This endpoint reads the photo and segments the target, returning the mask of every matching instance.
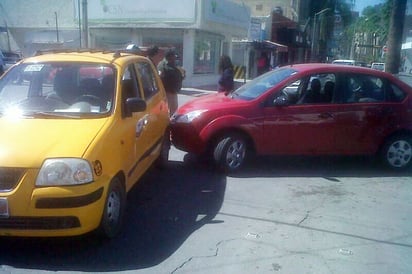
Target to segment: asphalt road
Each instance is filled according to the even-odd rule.
[[[270,157],[255,159],[242,172],[232,176],[226,176],[196,161],[181,151],[172,148],[169,167],[164,170],[152,169],[128,195],[127,221],[120,236],[113,241],[101,241],[92,235],[61,239],[36,239],[0,238],[0,273],[46,273],[50,272],[67,273],[80,272],[145,273],[317,273],[412,273],[412,179],[412,171],[398,174],[383,170],[370,159],[360,158],[340,158],[300,157],[282,158]],[[188,90],[179,96],[180,103],[199,95],[200,91]]]

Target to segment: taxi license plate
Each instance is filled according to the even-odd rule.
[[[0,218],[5,218],[9,217],[9,211],[8,202],[6,198],[0,198]]]

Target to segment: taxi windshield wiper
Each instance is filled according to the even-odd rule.
[[[36,117],[53,118],[57,118],[55,117],[62,118],[60,117],[67,118],[79,118],[81,115],[81,113],[77,114],[66,112],[44,112],[41,111],[37,112],[26,113],[22,116],[30,116],[34,118]]]

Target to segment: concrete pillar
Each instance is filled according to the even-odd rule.
[[[185,83],[186,82],[190,82],[190,78],[191,80],[193,76],[194,66],[194,56],[193,56],[195,48],[195,30],[191,29],[186,29],[188,30],[184,30],[183,37],[183,63],[182,65],[186,72],[186,77],[183,83],[184,85]]]

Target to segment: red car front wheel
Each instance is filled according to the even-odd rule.
[[[238,170],[244,165],[248,151],[248,146],[247,142],[245,138],[239,134],[230,134],[224,136],[217,142],[213,152],[213,156],[214,160],[218,167],[228,172],[233,172]]]

